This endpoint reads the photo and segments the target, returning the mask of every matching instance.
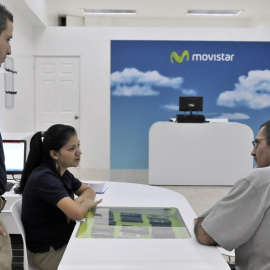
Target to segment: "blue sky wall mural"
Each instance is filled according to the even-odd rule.
[[[260,124],[270,119],[270,42],[197,41],[116,41],[111,41],[111,169],[148,169],[148,138],[151,125],[159,121],[168,121],[179,113],[179,96],[204,96],[203,114],[208,118],[228,118],[230,122],[237,122],[249,125],[253,130],[256,137]]]

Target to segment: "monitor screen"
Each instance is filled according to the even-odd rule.
[[[179,97],[179,111],[191,111],[189,112],[196,111],[202,111],[203,109],[203,97],[190,97],[184,96],[186,97]]]
[[[26,157],[26,141],[24,140],[3,140],[3,145],[5,157],[5,162],[6,170],[7,174],[21,174],[24,168]]]

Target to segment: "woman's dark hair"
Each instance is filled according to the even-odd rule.
[[[260,130],[263,126],[264,128],[264,134],[267,139],[267,144],[270,145],[270,120],[267,121],[260,126]]]
[[[67,142],[73,135],[76,135],[76,130],[71,126],[61,124],[57,124],[52,126],[45,132],[38,132],[31,138],[30,145],[30,149],[22,176],[21,180],[20,185],[19,193],[22,194],[29,176],[33,170],[39,166],[42,162],[46,162],[54,166],[54,162],[50,155],[50,150],[59,151]]]
[[[13,16],[12,14],[4,5],[0,4],[0,36],[2,32],[7,29],[7,19],[11,21],[12,23],[13,21]]]

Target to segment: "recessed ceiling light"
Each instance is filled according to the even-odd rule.
[[[193,10],[188,10],[186,14],[187,15],[199,15],[204,16],[202,15],[211,16],[237,16],[242,12],[245,10],[213,10],[199,9],[195,9]]]
[[[136,15],[136,10],[125,10],[107,9],[82,9],[83,14],[88,15]]]

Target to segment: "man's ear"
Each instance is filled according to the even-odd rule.
[[[58,160],[58,153],[54,150],[50,150],[50,155],[52,159],[57,160]]]

